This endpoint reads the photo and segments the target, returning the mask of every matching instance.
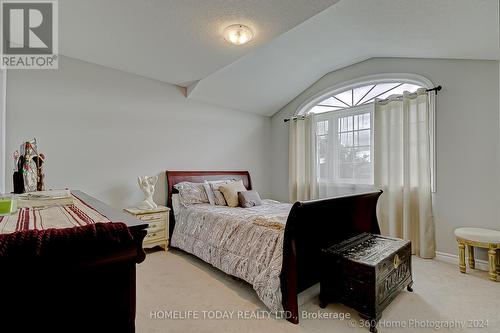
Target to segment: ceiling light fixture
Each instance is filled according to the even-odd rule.
[[[228,26],[228,27],[224,29],[224,38],[229,42],[235,45],[242,45],[249,42],[253,39],[253,32],[249,27],[239,24]]]

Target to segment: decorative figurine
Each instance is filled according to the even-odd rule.
[[[13,156],[14,160],[14,170],[13,177],[14,193],[19,194],[44,190],[44,175],[42,166],[45,160],[44,154],[38,152],[36,137],[33,140],[27,141],[21,145],[20,152],[16,150]]]
[[[144,176],[142,177],[138,177],[138,183],[145,196],[145,200],[141,202],[137,205],[137,208],[147,210],[158,208],[156,204],[153,200],[153,196],[156,184],[158,180],[158,176]]]
[[[37,165],[34,159],[35,156],[37,156],[36,147],[36,140],[29,142],[25,142],[24,152],[25,150],[24,159],[23,169],[24,185],[24,192],[33,192],[37,190],[37,186],[38,174]]]

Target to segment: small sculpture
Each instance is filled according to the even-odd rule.
[[[144,176],[142,177],[138,177],[138,183],[145,196],[145,200],[141,202],[137,205],[137,208],[147,210],[158,208],[156,204],[153,200],[153,196],[156,184],[158,180],[158,176]]]
[[[38,174],[38,170],[36,160],[35,162],[35,157],[38,156],[36,139],[32,139],[34,140],[25,142],[24,147],[24,163],[22,169],[24,180],[24,192],[30,192],[37,191]]]

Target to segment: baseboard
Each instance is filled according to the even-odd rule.
[[[435,259],[438,260],[458,265],[459,261],[458,255],[441,252],[436,251],[436,255]],[[489,265],[488,261],[479,259],[475,259],[475,269],[483,270],[484,271],[488,271],[489,269]],[[468,267],[467,255],[466,258],[466,263]]]

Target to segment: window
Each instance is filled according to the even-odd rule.
[[[376,98],[383,99],[395,94],[401,94],[405,91],[413,92],[424,86],[411,81],[413,83],[384,79],[369,84],[348,86],[343,89],[338,89],[322,98],[307,109],[307,114],[314,114],[316,137],[316,175],[319,184],[327,187],[343,186],[374,185],[374,145],[373,141],[374,119],[374,108],[373,103]]]
[[[325,113],[317,116],[316,124],[317,178],[322,183],[351,184],[360,184],[373,185],[373,160],[372,162],[373,150],[372,140],[373,134],[373,105],[370,104],[342,110],[341,111]]]
[[[366,85],[343,91],[325,99],[310,109],[308,113],[320,113],[340,110],[371,103],[377,98],[382,99],[386,98],[394,94],[401,94],[405,91],[413,92],[422,86],[414,84],[401,82],[392,82],[390,83],[381,83]]]

